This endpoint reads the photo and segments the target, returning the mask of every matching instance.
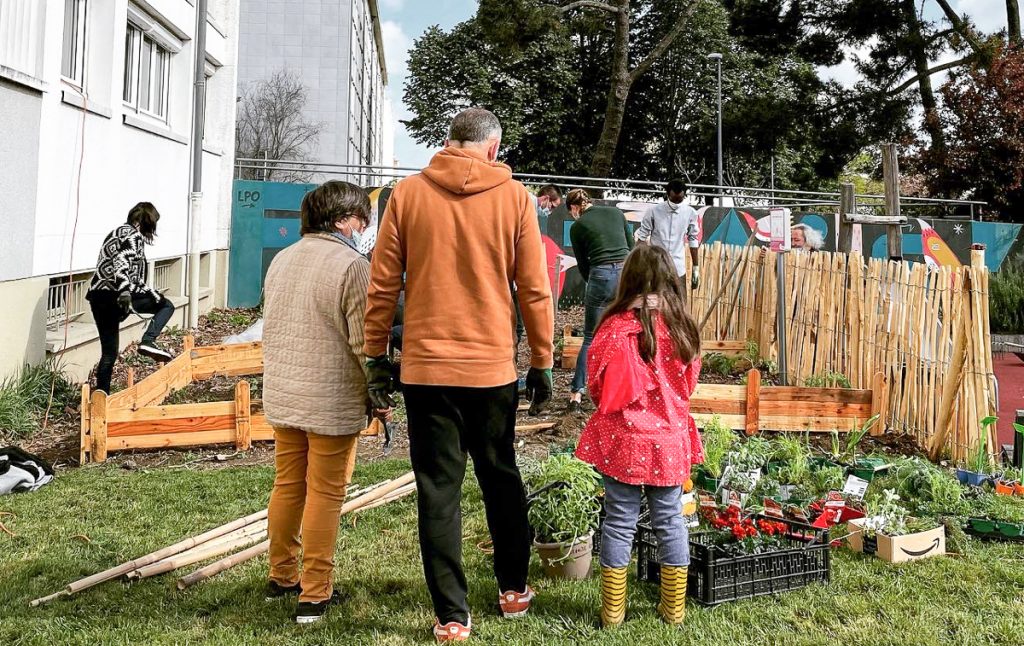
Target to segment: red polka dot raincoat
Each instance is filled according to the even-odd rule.
[[[659,315],[656,319],[659,352],[652,364],[646,364],[640,356],[638,340],[642,327],[633,310],[608,319],[598,330],[588,353],[588,384],[590,393],[598,408],[586,426],[578,444],[576,457],[595,466],[599,472],[622,482],[636,485],[671,486],[681,485],[689,478],[692,465],[702,463],[704,458],[701,439],[689,409],[689,400],[696,387],[701,364],[699,357],[686,365],[676,356],[668,330]]]

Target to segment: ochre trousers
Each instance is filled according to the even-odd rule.
[[[301,582],[300,602],[319,602],[330,598],[333,590],[334,556],[341,509],[355,464],[358,435],[327,436],[286,428],[275,428],[275,457],[276,475],[269,505],[269,579],[282,586],[292,586]]]

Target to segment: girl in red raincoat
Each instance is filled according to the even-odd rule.
[[[661,570],[661,593],[658,611],[664,621],[675,625],[683,621],[689,560],[688,533],[682,514],[682,485],[689,479],[691,466],[703,461],[703,447],[688,405],[700,371],[700,339],[696,325],[687,312],[683,289],[669,254],[658,246],[640,245],[626,259],[615,299],[608,307],[598,327],[588,357],[590,368],[589,389],[598,408],[581,436],[575,456],[593,465],[604,476],[606,513],[601,540],[601,619],[604,626],[619,625],[625,618],[626,578],[642,497],[645,493],[659,547]]]

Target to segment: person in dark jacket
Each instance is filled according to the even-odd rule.
[[[96,372],[96,389],[109,394],[112,373],[119,351],[119,326],[133,312],[153,315],[138,347],[138,353],[159,362],[169,361],[174,357],[155,341],[174,313],[174,304],[146,284],[148,266],[144,246],[152,243],[160,216],[154,205],[148,202],[140,202],[130,210],[126,222],[107,235],[100,250],[97,266],[86,297],[89,301],[101,344],[101,357]]]
[[[568,408],[572,413],[580,409],[587,381],[587,355],[595,330],[605,308],[614,298],[625,258],[633,246],[634,239],[624,213],[614,206],[594,206],[587,192],[582,189],[573,189],[567,194],[566,203],[575,221],[570,229],[570,238],[579,271],[586,284],[585,297],[584,339],[578,355]]]

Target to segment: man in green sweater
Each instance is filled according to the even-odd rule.
[[[582,189],[574,189],[567,195],[566,204],[576,222],[570,227],[570,238],[579,271],[586,282],[585,301],[584,338],[578,357],[570,395],[569,410],[574,412],[580,409],[587,381],[587,355],[593,336],[604,310],[614,297],[625,258],[633,247],[633,236],[624,213],[616,207],[593,205],[587,192]]]

